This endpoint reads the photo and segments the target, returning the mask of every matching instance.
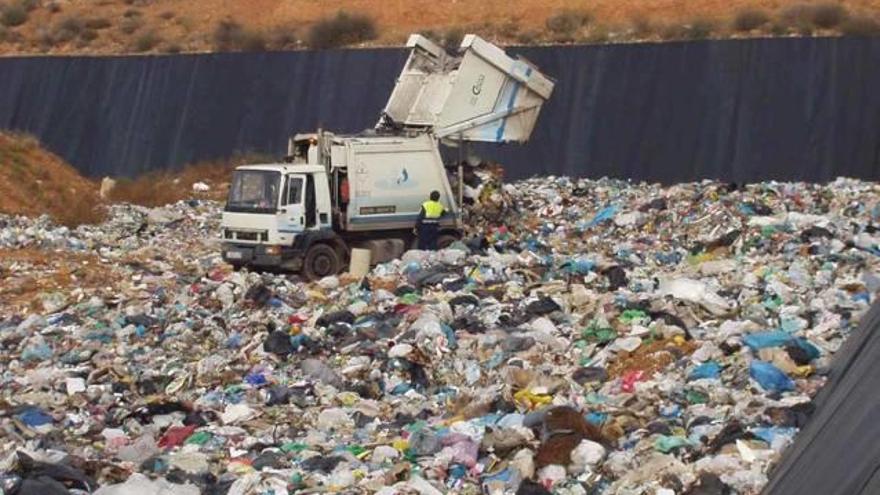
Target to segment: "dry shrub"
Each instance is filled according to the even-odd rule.
[[[823,3],[814,6],[810,9],[812,21],[815,26],[820,29],[831,29],[838,26],[847,19],[849,14],[844,6],[834,3]]]
[[[104,18],[92,18],[87,20],[86,20],[84,24],[87,29],[96,30],[100,30],[105,29],[111,27],[112,23],[108,19]]]
[[[527,30],[519,33],[516,37],[516,42],[522,45],[530,45],[538,43],[541,37],[540,31],[532,30]]]
[[[785,8],[780,12],[778,24],[785,27],[786,32],[793,31],[803,35],[810,35],[813,31],[813,27],[811,19],[810,6],[803,4],[796,4]]]
[[[163,49],[164,52],[170,54],[175,54],[179,53],[183,51],[183,47],[180,44],[172,42],[172,43],[167,44]]]
[[[715,30],[716,26],[714,22],[708,19],[698,18],[691,21],[685,28],[684,34],[686,39],[696,40],[709,38]]]
[[[631,19],[632,31],[633,36],[639,39],[647,38],[653,35],[656,29],[655,25],[645,16],[640,15],[634,17]]]
[[[592,22],[592,15],[584,11],[565,9],[547,18],[545,22],[546,28],[556,41],[573,41],[580,30],[588,25]]]
[[[659,35],[661,39],[666,40],[676,40],[683,39],[683,26],[676,24],[662,24],[659,29]]]
[[[134,41],[131,48],[134,52],[147,52],[158,46],[161,41],[160,36],[154,31],[148,31],[138,36]]]
[[[92,35],[86,33],[95,31],[86,29],[85,23],[82,19],[71,16],[63,19],[57,23],[51,31],[43,32],[40,37],[40,43],[46,46],[53,46],[61,43],[65,43],[80,39],[88,40]]]
[[[445,48],[450,51],[457,51],[461,45],[463,39],[466,34],[464,29],[461,27],[450,27],[444,32],[443,41]]]
[[[82,198],[71,201],[64,209],[52,215],[57,222],[68,227],[75,227],[81,225],[92,225],[100,223],[105,220],[107,215],[103,205],[99,202]]]
[[[14,27],[19,26],[27,22],[29,13],[26,5],[21,2],[16,2],[0,7],[0,24],[9,27]]]
[[[190,33],[196,25],[196,22],[192,18],[185,16],[179,16],[174,19],[174,23],[182,28],[183,32]]]
[[[134,33],[140,29],[144,25],[144,21],[140,15],[136,15],[138,16],[125,17],[120,24],[119,30],[124,34],[129,35]]]
[[[421,34],[427,38],[439,44],[448,51],[455,51],[458,49],[465,34],[464,29],[456,26],[457,27],[450,27],[442,31],[428,30],[423,31]]]
[[[108,200],[115,203],[130,203],[150,207],[161,206],[178,201],[185,198],[177,184],[175,183],[171,174],[163,172],[152,172],[133,179],[117,179],[117,184],[109,193]]]
[[[518,23],[512,20],[509,20],[497,26],[495,30],[498,36],[505,40],[513,40],[517,39],[520,33],[520,27]]]
[[[768,29],[769,33],[778,36],[786,35],[789,31],[789,26],[783,22],[776,21],[771,23]]]
[[[267,47],[272,50],[284,50],[297,48],[301,43],[298,36],[296,30],[286,26],[276,26],[270,30],[268,36]]]
[[[733,25],[734,30],[742,32],[748,32],[760,28],[769,22],[770,18],[768,14],[764,10],[752,8],[741,10],[734,16]]]
[[[336,48],[355,44],[375,39],[378,37],[375,21],[369,16],[363,14],[340,11],[334,16],[320,20],[310,27],[306,41],[309,47],[316,49],[325,49]]]
[[[675,24],[665,25],[660,32],[660,36],[666,40],[697,40],[709,38],[717,26],[710,20],[702,18],[697,18],[686,24],[681,25]]]
[[[87,45],[93,41],[98,38],[98,32],[92,29],[84,29],[80,34],[78,39],[78,43],[81,47]]]
[[[843,34],[849,36],[859,36],[863,37],[868,36],[880,36],[880,22],[870,17],[850,17],[841,24],[840,29]]]
[[[798,4],[790,6],[780,12],[780,23],[787,26],[787,30],[796,32],[802,35],[811,35],[817,29],[827,30],[837,27],[849,18],[848,12],[842,5],[834,3],[822,3],[820,4]]]
[[[586,36],[585,41],[589,43],[598,44],[607,43],[611,38],[611,34],[609,30],[606,26],[594,26]]]
[[[117,185],[111,192],[109,198],[111,202],[125,202],[151,207],[160,206],[195,197],[206,199],[225,200],[232,172],[235,167],[246,163],[271,162],[275,160],[259,155],[239,155],[226,160],[208,161],[186,166],[181,171],[163,171],[151,172],[134,179],[119,179]],[[206,193],[194,193],[191,186],[197,182],[204,182],[212,188]]]
[[[245,28],[236,22],[229,20],[225,20],[220,22],[214,32],[213,38],[214,46],[217,51],[245,51],[249,52],[265,50],[267,43],[265,38],[261,33],[251,30]]]

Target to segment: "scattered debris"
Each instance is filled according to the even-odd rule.
[[[396,493],[759,493],[771,468],[812,413],[812,399],[824,383],[831,359],[876,296],[880,263],[877,184],[841,179],[827,185],[768,183],[731,188],[715,181],[666,187],[609,180],[592,181],[550,177],[502,185],[498,176],[479,171],[466,179],[472,204],[469,237],[440,252],[409,251],[402,259],[375,266],[363,280],[343,275],[307,285],[294,275],[234,271],[220,260],[217,237],[221,205],[211,201],[178,202],[158,209],[115,204],[102,224],[66,229],[46,219],[0,216],[0,365],[0,418],[7,440],[0,444],[0,480],[4,493],[285,493],[318,491]]]

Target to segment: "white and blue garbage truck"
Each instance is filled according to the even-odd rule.
[[[413,244],[412,231],[422,204],[433,190],[439,191],[447,213],[440,219],[440,247],[460,237],[461,217],[461,182],[454,190],[441,157],[440,144],[459,148],[470,142],[526,142],[530,136],[542,106],[553,92],[554,82],[524,59],[510,57],[500,48],[474,35],[465,36],[457,53],[450,53],[421,35],[411,35],[406,46],[412,50],[375,128],[358,135],[338,135],[325,130],[293,136],[289,141],[287,156],[279,163],[254,164],[235,168],[222,218],[222,251],[224,260],[237,268],[270,269],[297,272],[312,280],[335,274],[345,268],[351,248],[368,249],[373,265],[398,257]]]

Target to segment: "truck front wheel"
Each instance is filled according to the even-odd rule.
[[[326,244],[315,244],[309,248],[306,254],[303,265],[303,272],[307,279],[314,281],[324,277],[337,274],[340,270],[341,266],[341,261],[337,252],[330,246]]]

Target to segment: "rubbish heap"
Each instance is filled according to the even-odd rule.
[[[471,206],[467,237],[439,252],[408,251],[402,259],[377,266],[361,281],[344,274],[306,285],[295,275],[235,272],[220,260],[217,236],[221,204],[194,200],[154,209],[115,205],[106,224],[67,230],[42,219],[0,217],[0,249],[41,249],[50,259],[90,252],[111,275],[104,284],[35,296],[29,306],[0,302],[0,494],[146,494],[345,493],[696,494],[759,493],[774,463],[809,419],[833,357],[880,290],[880,204],[877,184],[844,179],[825,185],[771,182],[744,186],[709,181],[671,186],[547,177],[507,184],[490,175],[469,173],[466,195]],[[12,284],[29,266],[0,259],[0,277]]]

